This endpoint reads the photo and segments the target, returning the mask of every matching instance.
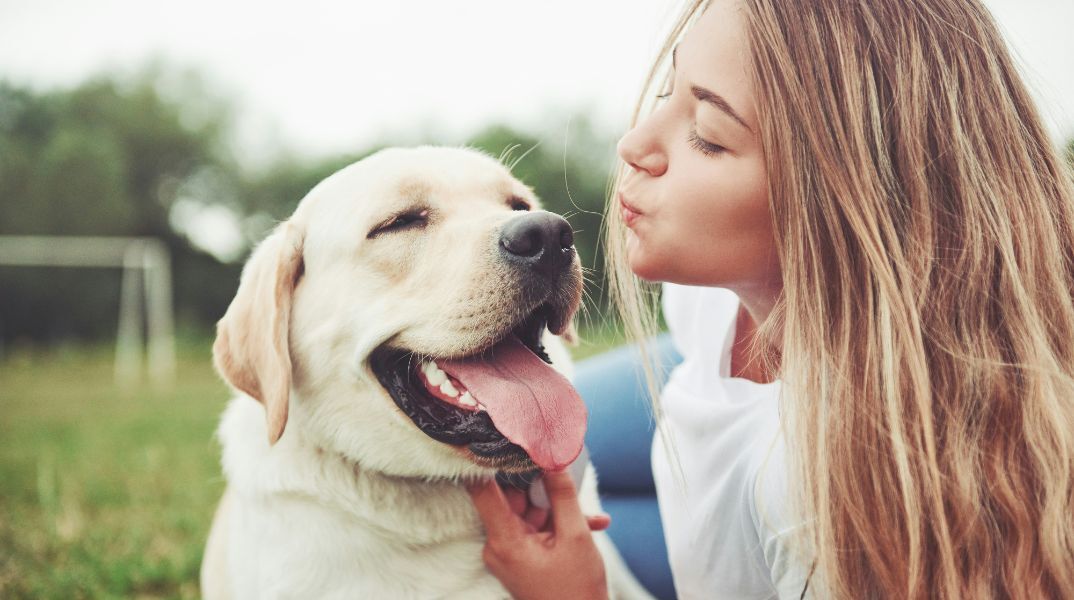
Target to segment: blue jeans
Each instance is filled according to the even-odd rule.
[[[576,367],[575,384],[589,411],[586,444],[599,477],[599,488],[603,509],[613,517],[608,533],[634,575],[658,599],[674,599],[675,595],[657,503],[651,469],[650,452],[654,430],[649,399],[637,351],[632,347],[623,347],[580,361]],[[664,334],[655,339],[654,348],[659,372],[665,376],[681,359],[672,346],[670,336]]]

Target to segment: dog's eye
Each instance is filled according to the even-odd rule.
[[[512,210],[519,211],[529,211],[531,208],[529,204],[525,201],[517,197],[513,197],[509,200],[509,204]]]
[[[386,222],[376,227],[368,234],[367,238],[371,238],[377,235],[384,233],[398,231],[412,228],[421,227],[427,224],[429,211],[426,209],[404,213],[395,216]]]

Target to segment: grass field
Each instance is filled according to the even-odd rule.
[[[198,598],[198,570],[211,516],[224,485],[218,462],[220,453],[212,434],[229,393],[211,368],[209,338],[187,338],[178,343],[178,378],[173,388],[159,391],[146,386],[124,392],[113,386],[113,348],[109,345],[52,350],[10,352],[0,364],[0,598]],[[574,354],[579,359],[619,342],[614,334],[590,333]]]

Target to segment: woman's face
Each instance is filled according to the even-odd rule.
[[[780,278],[767,201],[766,171],[759,140],[753,93],[747,73],[748,56],[743,24],[735,1],[717,1],[701,15],[676,49],[671,95],[660,101],[657,109],[620,139],[617,152],[631,168],[620,188],[619,209],[628,228],[627,253],[632,271],[645,280],[697,285],[715,285],[734,288],[769,287]]]

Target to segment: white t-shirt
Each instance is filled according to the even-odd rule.
[[[781,380],[765,384],[730,376],[730,361],[739,304],[738,296],[729,289],[664,284],[663,309],[675,346],[684,359],[672,372],[660,398],[668,429],[675,444],[685,480],[685,489],[678,485],[658,427],[652,446],[652,466],[674,582],[680,599],[759,599],[800,597],[810,565],[793,560],[787,542],[788,534],[804,523],[790,514],[787,498],[785,447],[779,425],[778,402]],[[813,596],[815,581],[810,583],[808,596]]]

